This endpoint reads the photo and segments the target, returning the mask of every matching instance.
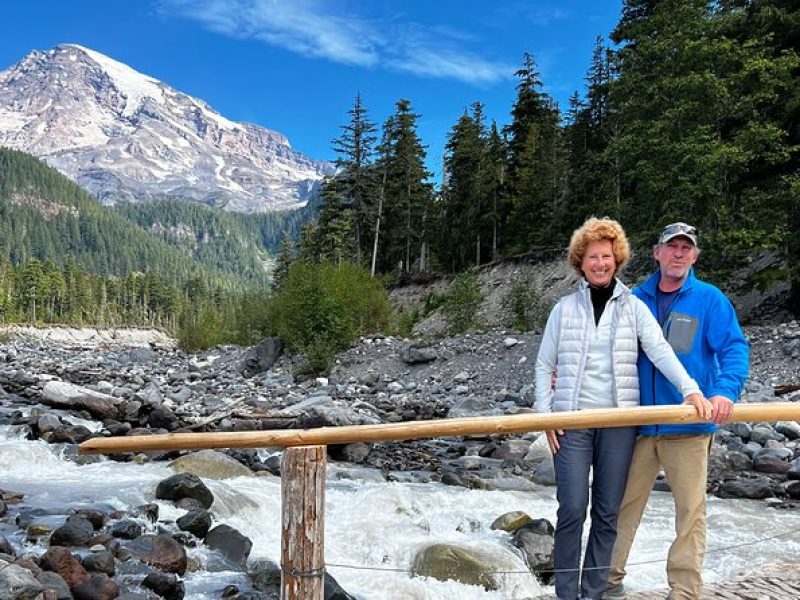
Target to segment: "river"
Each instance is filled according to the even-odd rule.
[[[522,557],[509,545],[509,534],[488,528],[497,515],[520,509],[535,518],[543,517],[555,522],[556,503],[553,487],[531,492],[469,490],[432,483],[385,483],[375,471],[329,465],[326,511],[326,561],[332,574],[348,592],[362,599],[522,599],[552,592],[552,588],[540,587],[527,572]],[[0,488],[25,493],[25,505],[54,509],[75,503],[108,504],[120,510],[155,501],[160,506],[160,520],[173,520],[183,513],[167,502],[153,500],[156,483],[173,473],[165,463],[133,464],[105,460],[80,465],[63,457],[64,447],[22,439],[20,432],[0,426]],[[709,548],[704,574],[706,582],[730,579],[736,575],[765,565],[800,561],[800,511],[776,511],[759,501],[709,499]],[[212,509],[216,524],[227,523],[253,540],[251,558],[266,557],[278,563],[280,555],[280,478],[256,476],[206,482],[216,499]],[[417,550],[423,545],[445,541],[479,548],[500,557],[506,571],[499,590],[487,593],[482,588],[409,576],[408,569]],[[672,536],[672,501],[669,493],[654,493],[634,546],[626,587],[636,591],[666,587],[664,561]],[[218,600],[220,589],[232,583],[247,587],[243,574],[215,570],[213,557],[201,548],[189,548],[189,555],[205,568],[186,574],[186,597],[193,600]],[[6,524],[0,531],[16,543],[22,542],[22,533]]]

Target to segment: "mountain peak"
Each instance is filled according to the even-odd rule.
[[[156,102],[163,104],[165,100],[161,87],[161,83],[156,79],[143,74],[124,64],[95,51],[76,44],[63,44],[56,47],[53,51],[66,53],[70,58],[74,56],[74,52],[83,54],[88,60],[92,61],[103,71],[107,74],[112,83],[126,99],[125,107],[122,113],[128,116],[134,114],[144,100],[148,98]]]
[[[97,51],[75,44],[62,44],[46,52],[33,51],[20,62],[0,73],[0,144],[34,154],[54,166],[104,202],[139,201],[169,196],[184,198],[242,212],[260,212],[303,205],[314,194],[324,176],[333,172],[332,164],[314,161],[292,149],[284,135],[256,125],[237,123],[219,114],[203,101],[180,92],[163,83]]]

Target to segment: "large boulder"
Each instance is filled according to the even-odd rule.
[[[78,547],[87,545],[94,535],[94,527],[88,520],[78,515],[74,515],[69,517],[66,523],[52,532],[49,542],[51,546],[66,546]]]
[[[464,584],[481,586],[488,591],[493,591],[499,589],[499,583],[493,573],[504,570],[505,565],[501,565],[499,561],[492,555],[483,551],[455,545],[441,543],[431,545],[424,548],[417,553],[412,563],[412,573],[417,576],[423,576],[432,577],[441,581],[453,580]]]
[[[211,492],[198,476],[192,473],[180,473],[159,482],[156,488],[155,495],[156,499],[180,500],[184,498],[191,498],[196,500],[206,509],[210,508],[213,503],[214,498]]]
[[[208,533],[205,539],[206,545],[210,548],[218,551],[223,557],[227,561],[235,567],[243,569],[246,567],[246,562],[252,548],[252,541],[235,529],[227,525],[223,524],[211,529]]]
[[[42,393],[42,402],[50,406],[69,409],[73,411],[85,410],[95,417],[101,420],[119,417],[119,405],[121,401],[117,398],[83,387],[61,381],[50,381],[45,384]]]
[[[56,573],[64,579],[70,589],[74,588],[90,579],[89,575],[78,559],[65,547],[57,546],[48,549],[42,556],[40,561],[40,565],[42,569]]]
[[[775,496],[773,488],[769,479],[763,476],[751,479],[742,479],[728,480],[721,483],[716,493],[718,497],[726,499],[736,498],[759,499],[769,498]]]
[[[0,560],[0,598],[7,600],[34,600],[46,589],[34,576],[29,570],[15,564]]]
[[[515,532],[512,541],[514,546],[521,549],[526,557],[526,561],[531,571],[538,575],[544,582],[548,582],[552,574],[554,567],[553,559],[554,539],[553,534],[554,530],[551,523],[544,519],[538,519],[522,527]]]
[[[404,347],[400,350],[399,357],[401,360],[407,364],[421,364],[430,362],[436,360],[438,355],[435,349],[428,347],[421,347],[412,344]]]
[[[252,347],[244,357],[241,369],[241,373],[246,376],[251,376],[270,369],[275,364],[282,353],[284,348],[282,341],[278,338],[272,337],[268,337],[256,346]]]
[[[182,473],[188,472],[204,478],[218,480],[252,475],[252,471],[241,463],[222,452],[214,450],[202,450],[180,457],[171,463],[171,468],[177,472]]]
[[[210,529],[212,522],[211,516],[209,512],[203,509],[193,509],[177,519],[176,524],[180,530],[187,531],[192,534],[201,539],[205,538]]]
[[[146,534],[126,544],[125,548],[137,559],[162,571],[182,575],[186,572],[188,561],[184,547],[170,536],[166,535],[156,535]]]

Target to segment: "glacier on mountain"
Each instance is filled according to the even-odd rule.
[[[324,176],[335,173],[333,164],[314,160],[292,149],[285,135],[253,124],[232,122],[212,109],[203,101],[180,92],[158,80],[95,51],[73,44],[64,44],[47,51],[33,51],[15,65],[0,73],[0,144],[38,156],[96,196],[102,203],[135,202],[165,197],[176,197],[239,212],[262,212],[303,206],[317,191]]]

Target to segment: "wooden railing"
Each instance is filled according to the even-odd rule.
[[[386,424],[268,431],[195,433],[93,438],[80,444],[80,452],[85,454],[222,448],[285,447],[281,465],[282,497],[281,599],[286,600],[322,600],[324,587],[324,520],[326,445],[360,442],[390,441],[483,434],[508,434],[555,429],[601,428],[656,424],[703,423],[691,405],[622,409],[603,409],[556,413],[528,413],[519,415],[452,419]],[[730,421],[776,421],[800,419],[800,402],[735,404]]]

